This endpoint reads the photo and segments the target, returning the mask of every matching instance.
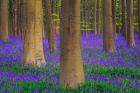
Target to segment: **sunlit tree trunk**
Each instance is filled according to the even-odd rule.
[[[8,0],[0,0],[0,40],[5,41],[5,43],[8,39]]]
[[[63,86],[64,85],[71,87],[77,87],[83,83],[84,81],[84,77],[83,66],[81,53],[80,42],[80,0],[62,0],[61,18],[61,29],[60,33],[61,41],[60,48],[61,46],[61,53],[60,60],[61,58],[60,69],[60,82]]]
[[[111,52],[115,52],[114,36],[113,33],[114,35],[113,27],[112,12],[112,0],[103,0],[103,46],[105,51],[113,53]]]
[[[96,23],[96,18],[97,6],[97,0],[94,0],[94,21],[93,26],[94,24],[93,28],[94,26],[93,31],[94,29],[94,34],[97,34],[97,30]]]
[[[52,53],[56,50],[56,38],[54,25],[52,15],[51,11],[52,13],[51,4],[50,0],[45,0],[45,13],[46,17],[45,15],[46,20],[45,23],[46,21],[45,26],[46,24],[45,28],[46,26],[45,30],[47,30],[46,34],[47,34],[49,45],[49,49],[51,54]]]
[[[43,35],[43,19],[42,0],[27,0],[23,1],[25,2],[24,6],[25,10],[25,17],[26,19],[25,24],[25,28],[24,28],[26,32],[25,34],[24,43],[24,55],[23,60],[24,64],[36,66],[44,66],[46,64],[43,51],[43,45],[42,41]]]
[[[133,0],[126,0],[127,4],[127,32],[128,30],[127,36],[128,34],[127,38],[127,42],[128,46],[136,47],[135,46],[134,34],[133,23]]]
[[[126,0],[122,0],[121,2],[122,10],[122,31],[124,32],[122,32],[126,40],[127,38],[127,23],[126,10]]]

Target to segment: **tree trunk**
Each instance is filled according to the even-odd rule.
[[[96,18],[97,6],[97,0],[94,0],[94,25],[93,23],[94,27],[93,25],[94,29],[93,27],[94,33],[94,34],[98,34],[97,33],[96,21],[97,19]]]
[[[115,40],[116,34],[116,12],[115,8],[116,0],[112,0],[112,12],[113,22],[113,26],[114,38]]]
[[[103,46],[105,51],[113,53],[111,52],[115,52],[114,36],[113,33],[114,35],[113,27],[112,12],[112,0],[103,0],[103,31],[104,29],[103,34]]]
[[[140,41],[140,0],[138,0],[138,27],[139,39]]]
[[[85,34],[87,35],[88,34],[87,29],[87,0],[83,0],[83,21],[84,33]]]
[[[62,0],[61,20],[61,28],[60,35],[61,41],[60,45],[61,49],[61,53],[60,60],[61,58],[60,69],[60,82],[63,86],[64,85],[74,88],[74,87],[78,87],[80,85],[84,82],[84,77],[83,66],[81,53],[80,42],[80,0]]]
[[[121,1],[122,5],[122,29],[123,33],[122,31],[124,37],[125,37],[126,40],[127,38],[127,23],[126,10],[126,0],[123,0]]]
[[[0,40],[4,41],[5,43],[8,39],[8,18],[9,20],[8,15],[8,0],[0,0]]]
[[[25,20],[26,25],[24,26],[27,28],[24,28],[25,30],[24,47],[24,55],[23,60],[24,64],[36,66],[44,66],[46,64],[43,51],[43,45],[42,41],[43,37],[43,17],[42,8],[43,10],[42,5],[42,0],[27,0],[23,1],[25,2],[24,6],[25,10],[25,14],[26,22]]]
[[[97,0],[97,17],[96,15],[97,19],[96,17],[97,29],[97,34],[98,34],[102,33],[100,31],[100,24],[101,26],[100,21],[101,23],[100,16],[100,8],[101,0]]]
[[[127,32],[128,30],[127,36],[128,34],[127,38],[127,42],[128,46],[136,47],[135,46],[134,34],[133,23],[133,0],[129,0],[125,1],[127,2],[127,29],[128,27]]]
[[[54,25],[51,11],[52,11],[51,7],[51,3],[50,0],[45,0],[45,12],[46,18],[45,23],[46,21],[45,26],[46,24],[45,28],[46,26],[45,30],[47,30],[46,33],[48,38],[49,46],[50,53],[53,53],[56,49],[56,38]]]

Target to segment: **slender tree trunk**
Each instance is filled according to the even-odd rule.
[[[17,29],[18,33],[17,31],[18,36],[20,36],[22,38],[21,25],[21,0],[17,0]]]
[[[18,6],[17,2],[18,3],[17,1],[19,0],[14,0],[13,5],[14,3],[13,7],[14,5],[14,11],[13,9],[14,13],[14,19],[13,17],[14,21],[14,27],[13,25],[15,34],[14,36],[16,37],[18,32],[18,28],[17,24],[18,20],[17,21],[18,17],[17,13],[18,11],[17,12],[18,9],[17,4]]]
[[[113,23],[113,27],[114,37],[115,39],[116,33],[116,9],[115,11],[116,0],[112,0],[112,11]]]
[[[112,0],[103,0],[103,31],[104,29],[103,34],[103,46],[105,51],[110,52],[110,53],[115,52],[114,36],[113,34],[114,34],[113,30],[113,26],[112,13]]]
[[[4,41],[5,43],[8,39],[8,18],[9,20],[8,15],[8,0],[0,0],[0,40]]]
[[[87,29],[87,0],[83,0],[83,21],[84,33],[85,34],[87,35],[88,34]]]
[[[97,0],[94,0],[94,25],[93,23],[94,27],[93,25],[94,29],[93,27],[94,33],[95,34],[97,34],[96,21],[97,19],[96,18],[97,6]]]
[[[50,0],[45,0],[45,11],[46,19],[45,23],[46,21],[45,26],[46,24],[45,28],[46,26],[45,30],[47,30],[46,34],[47,34],[49,45],[49,49],[51,54],[52,53],[56,50],[56,38],[54,25],[51,11],[52,11],[51,7],[51,3]]]
[[[100,33],[103,34],[103,6],[102,6],[103,4],[103,0],[101,0],[101,5],[100,9],[101,7],[100,12]]]
[[[135,46],[134,34],[133,23],[133,0],[129,0],[125,1],[127,2],[127,29],[128,27],[127,32],[128,30],[127,36],[128,34],[127,38],[127,42],[128,46],[136,47]]]
[[[121,1],[122,5],[122,27],[123,35],[125,38],[126,40],[127,38],[127,23],[126,10],[126,0],[123,0]]]
[[[139,39],[140,41],[140,0],[138,0],[138,27]]]
[[[61,53],[60,60],[61,58],[60,69],[60,82],[63,86],[64,85],[71,87],[77,87],[83,83],[84,81],[84,77],[83,66],[81,53],[80,42],[80,0],[62,0],[61,20],[61,29],[60,33],[61,41],[60,48],[61,46]]]
[[[20,28],[22,39],[26,38],[25,37],[26,28],[25,30],[26,26],[26,19],[25,21],[26,17],[26,11],[25,4],[25,0],[20,0],[21,6],[20,7],[20,11],[23,11],[21,12],[20,12],[21,24],[21,28]]]
[[[97,19],[96,17],[97,29],[97,33],[100,34],[101,33],[100,30],[100,21],[101,23],[100,16],[100,8],[101,0],[97,0],[97,17],[96,15]]]
[[[42,44],[43,40],[42,41],[43,37],[43,19],[42,0],[25,0],[24,3],[25,1],[24,7],[26,11],[24,12],[26,13],[25,16],[26,23],[25,27],[27,28],[24,28],[26,32],[25,34],[24,43],[24,55],[23,60],[24,64],[36,66],[44,66],[46,64],[43,51],[43,42]]]

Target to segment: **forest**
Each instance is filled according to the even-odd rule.
[[[0,0],[0,93],[140,93],[140,0]]]

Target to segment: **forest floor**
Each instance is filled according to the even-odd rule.
[[[135,38],[137,46],[135,48],[129,47],[127,47],[126,42],[123,37],[119,34],[116,37],[115,44],[116,42],[116,53],[109,54],[104,51],[103,50],[102,45],[103,47],[102,40],[102,35],[96,35],[90,34],[88,35],[82,35],[81,43],[82,47],[82,52],[84,65],[85,77],[86,80],[84,84],[80,87],[76,89],[70,89],[66,87],[62,86],[59,85],[60,60],[59,59],[60,48],[58,45],[56,52],[53,54],[49,54],[49,49],[48,45],[47,40],[44,40],[44,49],[47,62],[47,66],[45,67],[39,68],[23,66],[21,64],[23,48],[23,43],[18,37],[15,39],[11,37],[9,41],[7,42],[0,42],[0,93],[140,93],[140,41],[138,41],[138,38],[136,34]],[[59,37],[57,37],[57,43],[59,46]]]

